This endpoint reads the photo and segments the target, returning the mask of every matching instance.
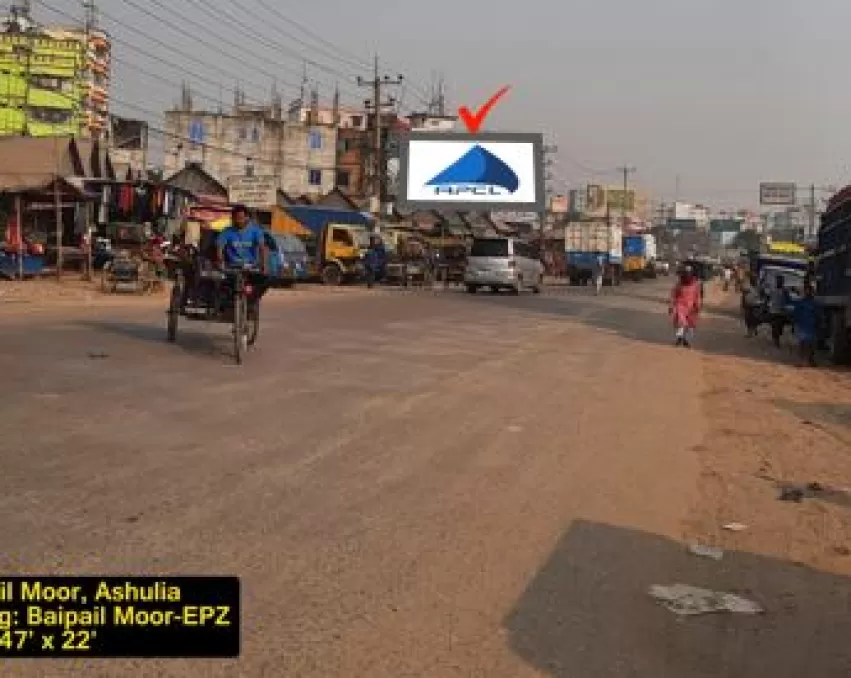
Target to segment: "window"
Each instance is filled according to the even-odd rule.
[[[493,238],[491,239],[478,239],[474,241],[470,254],[471,257],[509,257],[509,243],[507,239],[501,238]]]
[[[247,131],[244,127],[239,129],[239,140],[243,140],[247,139]]]
[[[322,171],[317,169],[308,169],[308,181],[309,185],[314,186],[321,186],[322,182]]]
[[[322,148],[322,137],[320,132],[316,130],[311,130],[308,135],[309,147],[312,150],[318,150]]]
[[[351,123],[353,127],[357,127],[359,128],[362,124],[362,116],[356,115],[351,117]]]
[[[31,110],[31,115],[34,120],[40,122],[58,124],[70,122],[73,112],[65,110],[42,108],[36,108]]]
[[[259,128],[255,127],[252,130],[252,141],[257,144],[260,140],[260,132]]]
[[[350,172],[346,170],[339,170],[336,174],[336,186],[342,188],[348,188],[350,185]]]
[[[354,241],[351,234],[348,230],[336,228],[332,230],[332,242],[349,246],[354,246]]]

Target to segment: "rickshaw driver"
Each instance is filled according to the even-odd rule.
[[[266,263],[266,247],[263,229],[250,219],[249,210],[243,205],[236,205],[232,207],[231,224],[220,233],[217,239],[218,260],[225,268],[258,267],[261,273],[265,273]]]
[[[231,224],[218,235],[216,243],[219,264],[225,269],[249,267],[253,269],[259,269],[260,275],[265,275],[267,259],[267,248],[263,229],[257,224],[251,220],[248,208],[244,205],[237,204],[232,207],[231,216]],[[254,281],[257,292],[255,303],[262,297],[268,287],[264,282]],[[220,299],[220,288],[217,284],[216,297]],[[253,313],[253,303],[249,308],[249,314]]]

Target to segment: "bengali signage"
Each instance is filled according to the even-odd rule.
[[[274,177],[239,176],[228,179],[228,194],[229,202],[233,204],[243,204],[252,209],[269,209],[277,203],[278,180]]]

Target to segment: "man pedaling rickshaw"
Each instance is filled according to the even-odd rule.
[[[248,269],[251,273],[260,274],[251,276],[250,281],[255,293],[249,295],[249,315],[253,313],[259,300],[265,293],[269,286],[265,278],[267,269],[268,251],[265,231],[251,219],[248,208],[243,205],[234,205],[231,214],[231,224],[219,233],[216,241],[217,261],[226,274],[236,269]]]

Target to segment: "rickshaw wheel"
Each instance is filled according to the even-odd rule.
[[[244,294],[236,294],[234,298],[234,306],[233,310],[234,314],[233,324],[234,346],[234,355],[236,364],[241,365],[248,348],[248,336],[246,299]]]
[[[248,315],[247,324],[247,346],[253,346],[256,342],[259,334],[260,322],[260,318],[259,309],[260,305],[258,300],[253,306],[253,308]]]

